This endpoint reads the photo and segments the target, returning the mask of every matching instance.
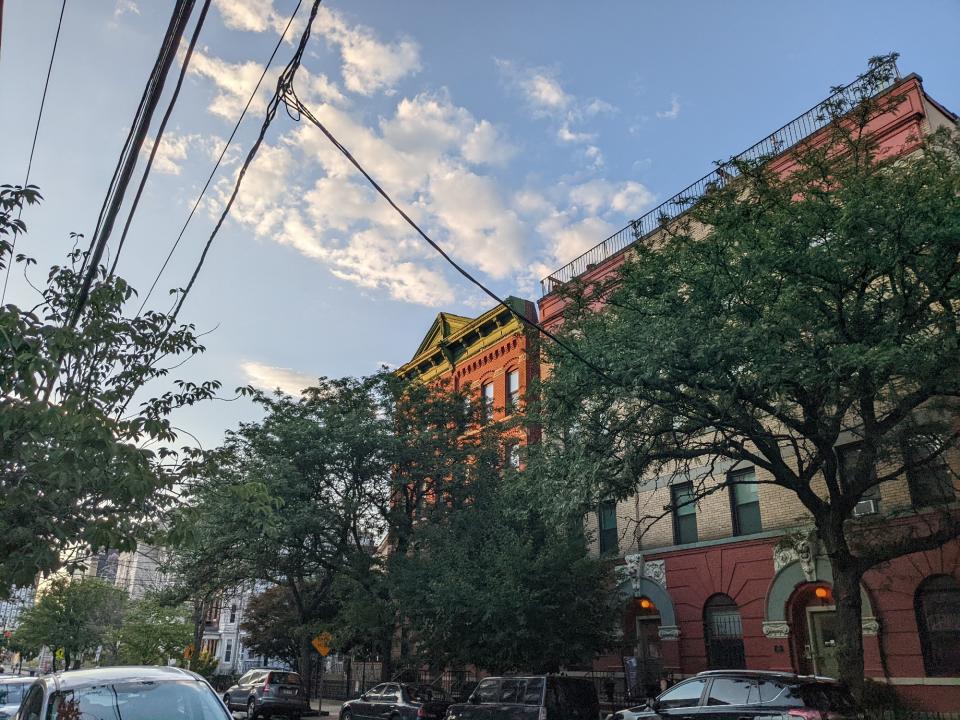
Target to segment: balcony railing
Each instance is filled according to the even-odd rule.
[[[541,291],[544,296],[630,246],[647,238],[661,227],[662,222],[671,220],[682,214],[711,188],[720,187],[738,174],[732,163],[711,172],[635,220],[619,231],[562,267],[541,281]],[[900,77],[895,62],[891,61],[885,66],[880,66],[876,71],[861,76],[826,99],[743,152],[736,156],[736,160],[753,161],[781,154],[828,125],[830,121],[829,107],[842,100],[849,106],[883,91],[896,84]]]

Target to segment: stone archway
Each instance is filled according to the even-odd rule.
[[[679,671],[680,667],[679,645],[680,629],[677,622],[673,601],[666,589],[665,566],[664,560],[644,561],[641,554],[625,556],[626,564],[618,568],[619,581],[616,588],[617,597],[624,603],[637,602],[644,598],[648,599],[656,609],[658,620],[652,618],[648,621],[658,623],[655,634],[661,655],[661,671],[671,673]]]

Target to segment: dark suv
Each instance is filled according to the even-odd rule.
[[[599,720],[599,705],[595,685],[589,679],[549,675],[528,677],[492,677],[480,681],[466,703],[451,705],[447,713],[447,720]]]
[[[224,693],[223,699],[229,710],[245,710],[248,718],[253,719],[261,716],[284,715],[297,719],[310,709],[299,674],[287,671],[264,668],[251,670],[244,674],[237,682]]]
[[[803,676],[787,673],[752,671],[707,671],[681,682],[662,693],[646,707],[620,711],[612,715],[612,720],[646,720],[660,717],[681,720],[751,720],[755,719],[780,720],[853,720],[861,717],[851,695],[844,685],[832,679],[816,676]]]

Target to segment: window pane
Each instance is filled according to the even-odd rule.
[[[519,399],[519,370],[512,370],[507,375],[507,395],[508,401],[511,406],[515,406]]]
[[[518,703],[521,695],[520,681],[513,679],[505,679],[501,681],[500,698],[500,702],[505,703]]]
[[[926,671],[929,676],[952,676],[960,674],[960,584],[950,576],[936,576],[926,581],[918,591],[916,611]]]
[[[691,707],[699,705],[699,700],[704,688],[705,681],[701,680],[692,680],[678,685],[662,694],[659,698],[660,707],[669,708]]]
[[[752,682],[746,679],[724,678],[713,679],[709,694],[707,705],[746,705],[749,701],[750,691],[752,687]]]
[[[705,608],[704,617],[704,633],[706,644],[708,666],[712,669],[741,669],[746,668],[741,616],[735,601],[727,595],[716,595],[709,600]]]
[[[599,544],[601,553],[610,552],[615,552],[618,548],[618,536],[616,510],[616,503],[609,501],[601,503],[598,513],[599,533]]]
[[[675,517],[677,532],[676,542],[679,544],[693,543],[698,541],[698,535],[697,524],[695,515],[687,515]]]
[[[533,678],[526,681],[523,697],[523,703],[527,705],[540,705],[542,700],[543,690],[543,678]]]
[[[748,470],[731,473],[730,477],[733,488],[735,503],[739,505],[751,503],[759,501],[758,486],[755,481],[755,471],[752,468]]]
[[[481,704],[487,704],[499,702],[499,681],[495,680],[484,680],[475,689],[474,694],[478,699]]]
[[[738,534],[748,534],[760,532],[762,527],[759,502],[746,504],[738,505],[736,509],[737,516],[736,528]]]

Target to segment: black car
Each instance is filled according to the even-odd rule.
[[[818,676],[803,676],[787,673],[752,671],[706,671],[681,682],[662,693],[645,708],[633,708],[612,714],[611,720],[649,720],[657,718],[673,718],[677,720],[750,720],[759,719],[780,720],[851,720],[861,717],[855,702],[844,685],[832,679]]]
[[[223,702],[232,710],[245,710],[249,719],[262,716],[283,715],[298,719],[310,709],[299,674],[284,670],[265,668],[248,671],[223,694]]]
[[[429,720],[442,720],[451,702],[443,690],[432,686],[400,683],[383,683],[366,692],[359,698],[345,702],[341,708],[340,715],[341,720],[413,720],[417,718]]]
[[[466,703],[453,705],[448,709],[447,720],[599,720],[599,705],[595,684],[589,679],[549,675],[528,677],[495,677],[481,680]]]

